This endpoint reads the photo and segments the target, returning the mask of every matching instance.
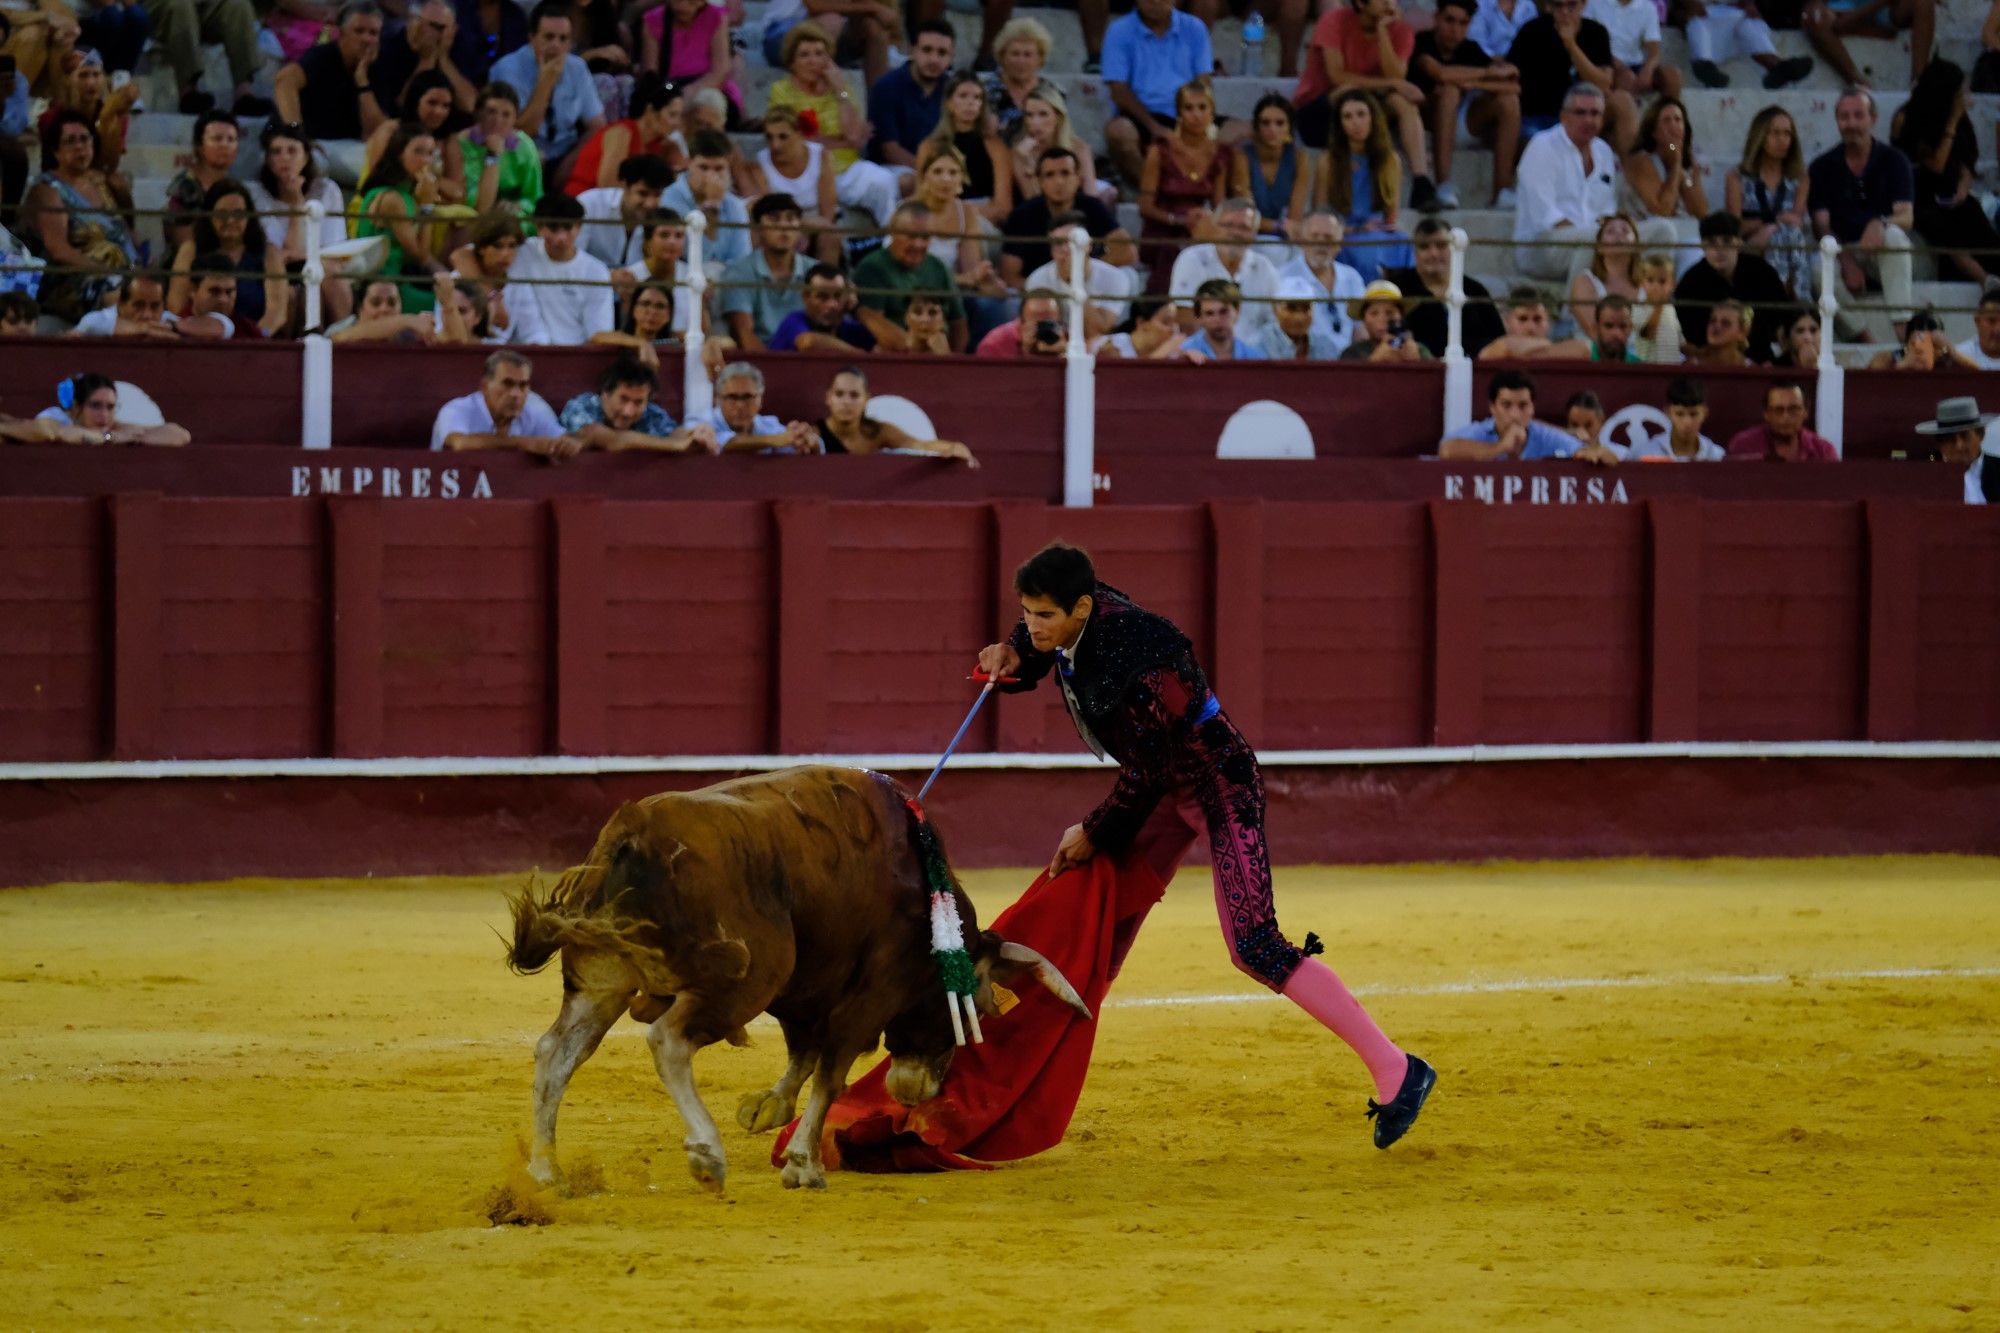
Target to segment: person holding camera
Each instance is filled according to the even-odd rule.
[[[1429,350],[1406,330],[1404,319],[1409,303],[1398,286],[1386,280],[1378,279],[1368,285],[1363,295],[1350,302],[1350,314],[1355,323],[1355,336],[1339,359],[1381,361],[1416,361],[1434,359]]]
[[[1066,324],[1059,294],[1049,289],[1037,288],[1025,293],[1017,321],[992,329],[978,344],[975,354],[984,357],[1061,357],[1068,348]]]

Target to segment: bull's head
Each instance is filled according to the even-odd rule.
[[[902,1104],[914,1106],[939,1094],[957,1049],[942,993],[931,991],[915,1009],[890,1026],[885,1035],[892,1059],[886,1082],[887,1092]],[[1087,1022],[1093,1018],[1090,1008],[1060,971],[1032,947],[1005,940],[992,931],[981,931],[974,945],[973,962],[976,981],[974,1001],[981,1015],[996,1018],[1001,1012],[993,993],[996,985],[1012,990],[1031,977]]]

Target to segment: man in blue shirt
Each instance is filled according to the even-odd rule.
[[[1193,337],[1186,345],[1198,350],[1212,360],[1264,360],[1267,354],[1235,333],[1241,303],[1241,293],[1234,282],[1219,278],[1205,281],[1196,289],[1194,302],[1198,326]]]
[[[1616,456],[1602,446],[1586,446],[1570,433],[1534,419],[1535,384],[1531,377],[1522,371],[1504,370],[1495,374],[1488,387],[1490,417],[1452,431],[1439,443],[1440,458],[1476,461],[1525,461],[1573,457],[1600,464],[1616,463]]]
[[[941,115],[944,82],[951,69],[955,48],[955,32],[948,21],[937,19],[919,24],[914,35],[910,62],[884,75],[868,92],[868,118],[874,130],[869,153],[877,161],[901,172],[915,170],[917,149],[935,128]]]
[[[661,205],[689,217],[699,208],[708,223],[703,237],[702,256],[704,268],[726,267],[751,254],[750,214],[742,198],[731,192],[731,142],[723,132],[701,129],[689,138],[687,171],[661,197]]]
[[[1135,11],[1120,18],[1108,28],[1103,47],[1102,73],[1118,114],[1106,125],[1106,143],[1117,169],[1129,181],[1139,181],[1146,145],[1169,132],[1175,120],[1175,96],[1179,88],[1195,78],[1213,74],[1214,58],[1208,29],[1202,21],[1176,8],[1173,0],[1136,0]]]
[[[579,394],[567,403],[557,419],[564,431],[579,440],[585,448],[598,448],[610,451],[639,450],[658,452],[719,452],[714,428],[699,422],[677,429],[670,415],[653,399],[655,372],[634,359],[625,356],[614,362],[599,379],[599,392]]]
[[[877,341],[866,325],[848,311],[850,293],[845,275],[834,265],[822,263],[814,265],[805,278],[801,308],[785,316],[775,329],[767,345],[771,351],[800,350],[824,350],[841,352],[872,351]]]
[[[605,126],[604,109],[585,61],[571,52],[573,37],[569,6],[561,0],[541,0],[530,13],[530,43],[493,62],[491,79],[512,86],[523,104],[517,127],[534,139],[542,155],[547,189],[558,190],[569,175],[571,157],[578,145]]]

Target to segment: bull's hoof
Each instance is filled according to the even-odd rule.
[[[790,1122],[796,1114],[796,1102],[783,1100],[773,1090],[749,1093],[741,1100],[737,1113],[738,1124],[745,1130],[754,1133],[770,1131]]]
[[[553,1158],[537,1158],[529,1161],[526,1167],[527,1174],[535,1183],[543,1187],[561,1191],[565,1186],[564,1175]]]
[[[781,1182],[786,1189],[803,1188],[821,1190],[827,1189],[827,1180],[822,1168],[810,1162],[789,1158],[781,1173]]]
[[[703,1144],[688,1144],[686,1150],[690,1172],[696,1183],[709,1192],[719,1196],[724,1192],[726,1176],[726,1164],[721,1151]]]

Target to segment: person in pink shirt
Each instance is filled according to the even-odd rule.
[[[1324,148],[1332,126],[1331,98],[1349,88],[1371,92],[1383,105],[1409,163],[1412,178],[1411,209],[1434,212],[1439,206],[1429,169],[1424,120],[1418,109],[1426,98],[1409,77],[1416,32],[1400,18],[1399,0],[1351,0],[1328,10],[1315,26],[1293,100],[1297,113],[1297,131],[1302,141],[1315,149]]]
[[[1067,325],[1058,294],[1037,288],[1025,294],[1017,321],[996,327],[982,338],[975,350],[976,356],[1013,358],[1031,356],[1060,357],[1067,351]]]
[[[1764,414],[1765,424],[1739,432],[1730,439],[1727,449],[1729,457],[1782,462],[1834,462],[1840,458],[1830,441],[1806,428],[1806,406],[1803,386],[1792,382],[1777,382],[1768,386],[1765,395]]]
[[[743,104],[741,91],[731,76],[737,67],[724,9],[701,0],[670,0],[646,12],[641,19],[641,68],[661,75],[689,98],[702,88],[717,87],[727,98],[732,109],[731,123],[740,119]]]

